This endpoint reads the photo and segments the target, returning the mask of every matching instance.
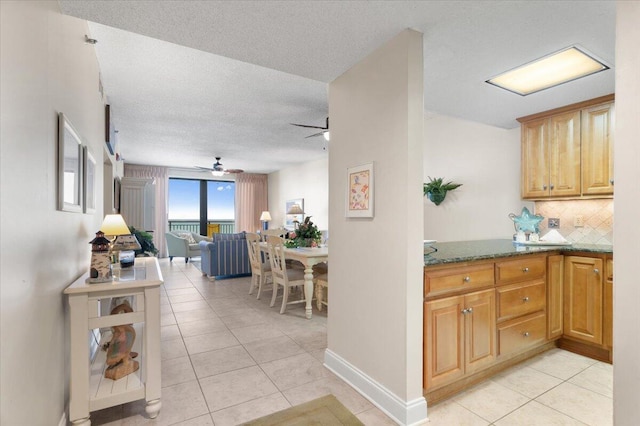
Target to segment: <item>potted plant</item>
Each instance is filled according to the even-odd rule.
[[[443,178],[438,178],[434,179],[429,176],[429,182],[423,184],[423,192],[434,204],[438,205],[445,199],[447,191],[451,191],[461,186],[463,184],[458,184],[451,181],[443,183]]]
[[[136,229],[132,226],[128,226],[130,231],[135,236],[139,243],[141,247],[141,249],[135,251],[135,256],[145,256],[145,257],[157,255],[158,251],[153,242],[153,235],[147,232],[140,230]]]

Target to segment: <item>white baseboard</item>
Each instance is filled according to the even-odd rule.
[[[66,412],[64,412],[63,411],[62,416],[58,424],[58,426],[67,426],[67,423]]]
[[[420,397],[410,401],[405,401],[367,375],[338,355],[329,349],[326,349],[324,359],[326,367],[333,372],[356,390],[397,423],[401,425],[414,426],[426,424],[428,422],[427,415],[427,405],[424,397]]]

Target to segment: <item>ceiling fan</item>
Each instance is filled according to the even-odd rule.
[[[222,176],[228,174],[232,174],[243,173],[245,170],[237,169],[225,169],[222,163],[220,163],[221,157],[215,157],[216,161],[211,168],[196,166],[195,167],[203,171],[207,171],[211,172],[215,176]]]
[[[327,117],[326,120],[326,124],[324,127],[308,125],[303,124],[289,123],[292,125],[305,128],[320,129],[322,129],[322,131],[305,137],[305,138],[309,138],[318,136],[323,135],[326,140],[330,140],[329,123],[329,117]]]

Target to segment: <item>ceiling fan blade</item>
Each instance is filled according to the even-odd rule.
[[[315,126],[309,125],[299,124],[293,123],[289,123],[292,125],[305,128],[323,129],[325,130],[329,128],[326,127]]]
[[[195,166],[193,167],[201,170],[204,171],[213,171],[213,169],[211,168],[203,167],[199,166]]]
[[[228,174],[235,174],[242,173],[245,171],[241,169],[225,169],[224,172]]]
[[[307,138],[308,138],[320,136],[324,135],[326,131],[321,132],[317,133],[304,137]]]

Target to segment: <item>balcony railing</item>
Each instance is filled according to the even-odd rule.
[[[195,220],[169,220],[169,231],[185,231],[197,233],[201,233],[200,230],[200,225],[199,221],[194,219]],[[231,220],[211,220],[213,221],[208,221],[208,225],[219,225],[219,232],[226,234],[235,233],[235,222]],[[207,230],[204,230],[205,235]]]

